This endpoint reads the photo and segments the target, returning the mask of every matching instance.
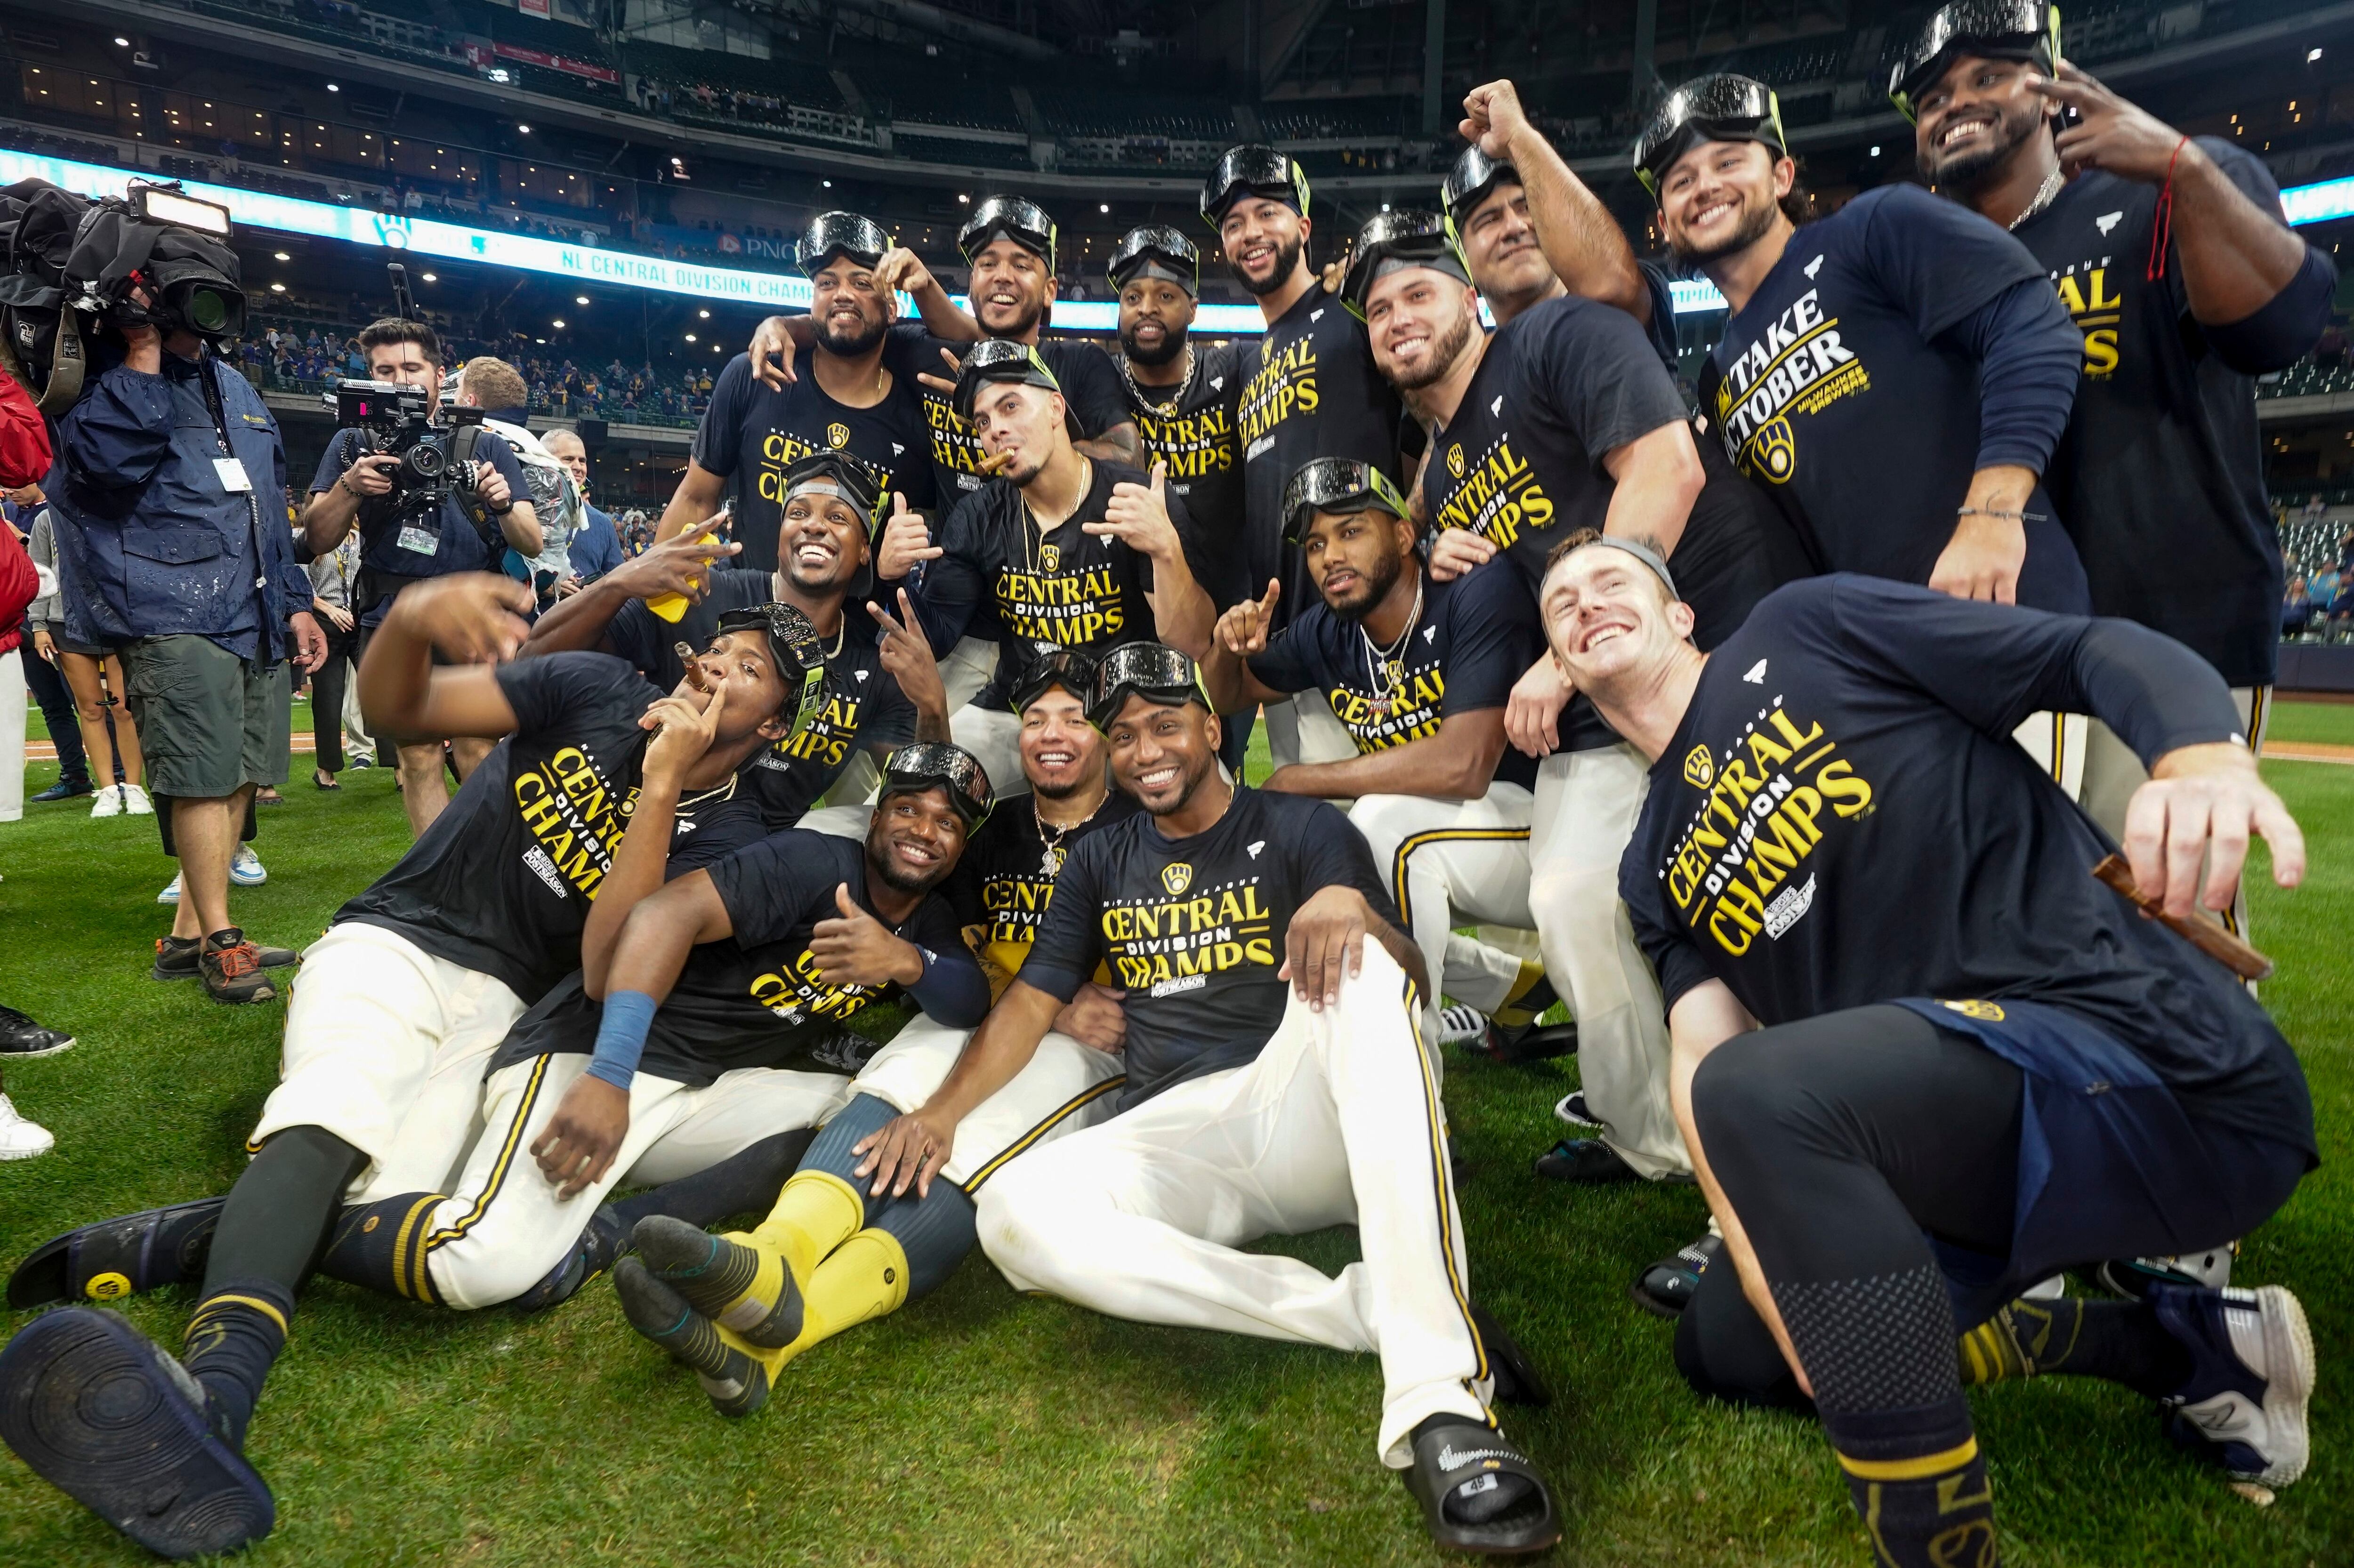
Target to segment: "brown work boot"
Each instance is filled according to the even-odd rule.
[[[238,927],[228,927],[207,938],[199,959],[202,977],[207,993],[217,1001],[235,1003],[269,1001],[277,999],[277,986],[263,969],[260,952]]]

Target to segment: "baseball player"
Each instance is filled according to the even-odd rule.
[[[1363,313],[1377,362],[1434,422],[1431,457],[1421,473],[1426,514],[1436,530],[1428,575],[1443,578],[1495,560],[1534,616],[1536,587],[1553,543],[1578,525],[1648,540],[1687,572],[1710,645],[1730,632],[1774,584],[1766,502],[1725,467],[1711,476],[1681,397],[1639,326],[1626,311],[1574,295],[1546,299],[1484,334],[1462,257],[1436,215],[1397,212],[1374,218],[1359,236],[1348,281],[1351,305]],[[1600,1138],[1564,1139],[1537,1160],[1541,1173],[1567,1181],[1603,1181],[1686,1177],[1690,1169],[1667,1097],[1667,1040],[1653,979],[1623,919],[1614,872],[1645,790],[1643,761],[1575,695],[1552,658],[1538,649],[1510,694],[1502,717],[1506,736],[1536,764],[1531,817],[1529,906],[1548,974],[1576,1016],[1585,1114],[1601,1123]]]
[[[940,1176],[910,1194],[910,1170],[889,1187],[874,1179],[868,1146],[876,1132],[934,1096],[972,1031],[928,1011],[869,1061],[759,1228],[715,1239],[691,1224],[650,1219],[634,1234],[639,1255],[616,1271],[616,1287],[632,1325],[694,1367],[721,1414],[740,1416],[758,1408],[785,1364],[822,1340],[927,1294],[949,1276],[975,1240],[974,1198],[1009,1160],[1108,1117],[1120,1086],[1125,1020],[1119,992],[1092,980],[1079,986],[1023,1070],[960,1122]],[[1135,814],[1135,801],[1108,789],[1102,740],[1084,716],[1092,667],[1084,655],[1057,651],[1026,671],[1021,686],[1022,756],[1033,795],[997,810],[970,841],[947,891],[993,990],[1002,991],[1019,970],[1049,906],[1062,860],[1087,837]]]
[[[1734,1267],[1710,1266],[1678,1329],[1678,1361],[1702,1390],[1815,1404],[1881,1563],[1913,1568],[1994,1560],[1993,1499],[1957,1374],[1956,1330],[1974,1380],[2052,1370],[2107,1377],[2159,1397],[2173,1436],[2244,1478],[2285,1486],[2305,1469],[2314,1349],[2292,1295],[2156,1285],[2147,1300],[2010,1301],[2020,1288],[2072,1264],[2215,1245],[2271,1215],[2316,1161],[2311,1105],[2295,1053],[2229,969],[2095,880],[2111,843],[2008,737],[2037,708],[2097,714],[2151,766],[2125,836],[2135,885],[2179,921],[2223,906],[2253,832],[2271,842],[2275,880],[2293,886],[2305,866],[2298,828],[2260,778],[2222,679],[2184,646],[2127,621],[2048,615],[1844,573],[1785,587],[1712,655],[1696,649],[1667,563],[1631,542],[1574,535],[1547,576],[1542,602],[1551,645],[1608,720],[1653,760],[1652,788],[1621,870],[1624,896],[1670,1007],[1678,1111]]]
[[[868,568],[883,495],[875,471],[846,452],[821,451],[798,459],[776,482],[782,494],[773,572],[726,567],[693,573],[698,583],[681,596],[693,601],[674,622],[655,612],[650,603],[680,592],[678,579],[697,549],[724,562],[737,546],[708,542],[698,528],[666,540],[552,608],[535,623],[522,656],[589,648],[620,655],[659,685],[674,685],[681,668],[676,648],[700,646],[722,615],[769,600],[792,605],[807,616],[819,635],[826,667],[824,702],[806,727],[758,758],[744,780],[771,830],[805,826],[857,839],[866,833],[871,812],[861,803],[815,809],[822,796],[864,795],[847,771],[862,754],[880,761],[909,740],[945,741],[949,734],[947,698],[940,673],[922,636],[864,599],[874,583]]]
[[[929,1181],[958,1143],[960,1122],[1023,1069],[1079,985],[1107,959],[1127,994],[1126,1077],[1118,1116],[1014,1161],[981,1192],[979,1222],[985,1250],[1012,1284],[1123,1316],[1379,1352],[1386,1385],[1376,1450],[1404,1475],[1438,1542],[1488,1552],[1540,1551],[1561,1535],[1553,1502],[1532,1465],[1500,1434],[1487,1408],[1494,1372],[1473,1319],[1437,1079],[1414,1028],[1426,976],[1419,951],[1401,930],[1363,841],[1330,804],[1228,785],[1217,768],[1218,726],[1192,660],[1161,644],[1118,648],[1103,661],[1091,716],[1106,735],[1114,780],[1144,811],[1088,837],[1071,853],[1025,965],[935,1095],[875,1135],[868,1152],[878,1182]],[[1365,1255],[1336,1280],[1295,1259],[1237,1251],[1250,1238],[1357,1222]]]
[[[0,1352],[0,1434],[33,1469],[142,1544],[167,1556],[232,1550],[269,1532],[275,1512],[268,1487],[241,1454],[246,1429],[268,1372],[285,1344],[295,1296],[343,1206],[443,1190],[472,1142],[487,1058],[527,1008],[580,964],[583,927],[633,812],[669,796],[676,848],[714,859],[758,836],[758,814],[730,804],[738,767],[805,721],[821,694],[824,671],[805,617],[779,605],[725,623],[689,682],[668,700],[620,661],[588,652],[496,665],[524,641],[529,589],[504,579],[466,573],[411,585],[379,625],[358,674],[363,705],[387,734],[505,736],[399,864],[342,908],[329,932],[307,951],[304,980],[289,1009],[281,1076],[249,1141],[258,1152],[220,1209],[180,1361],[112,1314],[76,1306],[45,1315]],[[648,737],[668,702],[723,710],[708,745],[689,765],[646,779]],[[185,1212],[163,1211],[108,1239],[123,1259],[150,1259],[168,1278],[182,1250]],[[463,1239],[463,1222],[443,1213],[407,1252],[413,1261]],[[101,1298],[164,1281],[118,1270],[76,1283]],[[78,1390],[138,1391],[86,1401]]]
[[[1230,272],[1260,305],[1267,327],[1255,350],[1246,350],[1236,421],[1243,448],[1243,567],[1237,595],[1255,595],[1270,577],[1283,582],[1277,627],[1317,599],[1296,548],[1286,544],[1282,498],[1291,475],[1318,456],[1345,457],[1370,463],[1397,480],[1408,471],[1399,449],[1403,407],[1371,359],[1363,328],[1308,260],[1312,230],[1307,174],[1294,159],[1266,145],[1244,144],[1225,153],[1202,187],[1201,216],[1217,230]],[[1270,755],[1276,763],[1341,760],[1354,754],[1354,745],[1317,694],[1266,709]]]
[[[1221,715],[1313,690],[1323,693],[1359,750],[1349,761],[1279,767],[1260,788],[1268,792],[1354,801],[1348,817],[1363,835],[1428,970],[1477,1022],[1442,1029],[1436,995],[1426,997],[1426,1035],[1474,1041],[1496,1059],[1511,1059],[1554,996],[1542,967],[1452,928],[1459,920],[1531,930],[1529,837],[1534,764],[1506,744],[1503,704],[1542,644],[1532,598],[1510,567],[1481,567],[1440,582],[1426,571],[1405,500],[1380,470],[1349,459],[1320,459],[1303,467],[1288,487],[1289,541],[1300,549],[1320,600],[1270,635],[1280,582],[1222,616],[1203,677]]]
[[[944,293],[920,270],[881,226],[862,215],[832,210],[814,215],[796,243],[795,264],[811,284],[811,307],[791,342],[779,338],[767,354],[759,347],[730,360],[717,376],[685,471],[657,526],[657,540],[689,530],[719,510],[731,487],[746,567],[776,569],[783,560],[769,548],[783,521],[788,471],[814,453],[837,452],[864,464],[887,495],[906,494],[911,506],[929,510],[938,503],[922,388],[891,336],[898,287],[913,287],[926,310],[948,310]],[[769,359],[781,346],[782,368]]]
[[[1205,649],[1215,615],[1202,583],[1208,571],[1183,504],[1167,495],[1165,471],[1150,473],[1085,455],[1075,448],[1062,387],[1035,348],[1002,339],[974,344],[960,369],[956,406],[990,453],[999,478],[959,503],[934,534],[922,517],[901,509],[885,527],[876,571],[885,583],[896,584],[923,567],[915,602],[934,652],[945,657],[981,613],[992,612],[1015,646],[1026,650],[1066,648],[1097,652],[1158,634],[1189,650]],[[980,697],[952,715],[953,734],[1011,793],[1020,775],[1016,721],[1002,691],[1017,671],[1011,663]]]
[[[1915,122],[1917,159],[1935,187],[2015,234],[2041,264],[2083,336],[2083,378],[2051,474],[2052,492],[2083,558],[2095,612],[2136,620],[2182,641],[2213,664],[2233,689],[2252,746],[2260,749],[2277,652],[2284,567],[2264,483],[2253,378],[2301,359],[2327,325],[2337,270],[2327,256],[2287,228],[2272,174],[2242,146],[2176,132],[2058,58],[2058,10],[2038,0],[1947,5],[1932,18],[1894,71],[1891,96]],[[2128,747],[2097,726],[2087,738],[2080,802],[2112,836],[2122,834],[2126,805],[2146,777]],[[2245,931],[2244,897],[2226,916]]]

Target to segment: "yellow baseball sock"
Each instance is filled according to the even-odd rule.
[[[804,1168],[788,1180],[769,1216],[746,1239],[763,1251],[779,1255],[798,1284],[807,1285],[820,1262],[862,1228],[864,1222],[864,1199],[847,1180],[832,1172]]]
[[[1523,959],[1504,1002],[1494,1014],[1495,1021],[1503,1027],[1511,1028],[1532,1023],[1558,1001],[1553,988],[1549,984],[1541,959]]]

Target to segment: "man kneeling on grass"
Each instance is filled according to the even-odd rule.
[[[1217,766],[1221,732],[1192,661],[1175,649],[1150,642],[1116,649],[1103,660],[1090,716],[1107,736],[1112,777],[1144,810],[1076,845],[1023,969],[926,1106],[889,1123],[867,1146],[875,1180],[928,1186],[956,1147],[960,1124],[1024,1068],[1068,1001],[1107,959],[1125,991],[1127,1080],[1117,1116],[1013,1161],[980,1193],[981,1245],[1012,1284],[1119,1316],[1380,1353],[1386,1384],[1376,1449],[1405,1478],[1440,1543],[1485,1552],[1537,1552],[1560,1539],[1555,1510],[1534,1467],[1498,1432],[1488,1407],[1504,1346],[1475,1325],[1437,1082],[1415,1030],[1426,964],[1397,920],[1363,840],[1335,808],[1318,800],[1262,794],[1225,781]],[[1251,1238],[1358,1224],[1364,1258],[1331,1278],[1299,1260],[1238,1250]]]
[[[1119,993],[1091,982],[1075,993],[1024,1067],[960,1123],[936,1175],[912,1193],[913,1170],[901,1170],[895,1185],[872,1178],[874,1134],[933,1097],[958,1059],[976,1021],[930,1005],[867,1063],[761,1225],[750,1234],[716,1237],[668,1215],[638,1221],[633,1238],[639,1255],[616,1268],[615,1284],[632,1326],[694,1368],[722,1414],[745,1415],[760,1407],[785,1365],[819,1341],[926,1295],[949,1277],[976,1240],[974,1201],[983,1187],[1016,1156],[1102,1119],[1119,1088],[1125,1022]],[[1002,990],[1023,964],[1066,856],[1089,837],[1136,813],[1135,801],[1108,789],[1102,738],[1085,719],[1094,665],[1084,654],[1060,649],[1039,657],[1015,681],[1020,756],[1032,795],[1004,804],[973,835],[946,888],[993,989]],[[676,952],[696,892],[684,882],[629,927],[631,950]]]
[[[358,675],[363,705],[384,734],[504,737],[396,867],[347,905],[305,958],[306,972],[287,1016],[281,1077],[249,1142],[258,1152],[228,1197],[151,1212],[73,1233],[38,1250],[9,1283],[11,1306],[110,1298],[202,1275],[203,1291],[177,1361],[112,1313],[76,1305],[36,1319],[0,1352],[0,1436],[37,1473],[145,1547],[170,1557],[236,1550],[270,1532],[272,1494],[241,1454],[247,1427],[270,1368],[285,1346],[297,1289],[315,1267],[425,1300],[482,1306],[528,1285],[530,1276],[495,1286],[503,1262],[475,1236],[490,1198],[546,1179],[520,1167],[521,1150],[499,1145],[460,1172],[479,1122],[486,1065],[516,1020],[582,962],[584,926],[635,812],[675,822],[653,847],[715,859],[759,838],[758,813],[736,800],[738,768],[804,722],[822,689],[822,654],[800,612],[774,605],[726,620],[686,681],[667,699],[618,658],[581,652],[505,664],[525,639],[529,590],[504,578],[465,573],[422,581],[403,591],[373,638]],[[697,732],[675,753],[649,732],[675,726]]]
[[[2293,1051],[2232,971],[2104,886],[2092,873],[2112,846],[2009,736],[2030,711],[2091,712],[2132,746],[2152,774],[2134,798],[2125,838],[2136,885],[2178,919],[2228,906],[2253,832],[2271,842],[2275,881],[2295,885],[2305,865],[2299,830],[2258,775],[2228,689],[2211,666],[2170,639],[2126,621],[2054,615],[1843,573],[1782,588],[1712,654],[1699,653],[1666,564],[1638,544],[1586,533],[1567,539],[1549,566],[1539,603],[1563,672],[1653,764],[1649,798],[1621,867],[1621,890],[1670,1006],[1675,1107],[1734,1267],[1708,1266],[1677,1330],[1677,1362],[1702,1393],[1818,1411],[1882,1564],[1916,1568],[1995,1561],[1991,1493],[1961,1384],[2048,1372],[2101,1376],[2158,1398],[2174,1437],[2243,1478],[2284,1486],[2304,1472],[2315,1357],[2303,1310],[2290,1292],[2155,1286],[2145,1301],[2013,1299],[2055,1270],[2119,1256],[2193,1252],[2243,1234],[2278,1209],[2316,1160],[2311,1105]]]

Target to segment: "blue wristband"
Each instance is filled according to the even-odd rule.
[[[588,1074],[626,1092],[631,1087],[658,1003],[650,994],[628,990],[609,994],[603,1003],[601,1022]]]

